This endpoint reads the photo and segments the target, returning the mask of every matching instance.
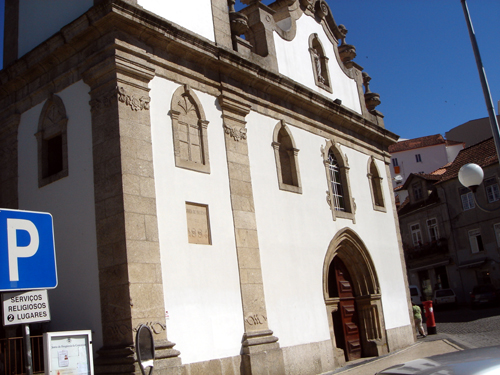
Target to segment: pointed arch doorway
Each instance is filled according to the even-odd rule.
[[[388,352],[378,279],[369,253],[358,235],[352,229],[343,229],[331,241],[325,258],[323,275],[324,283],[324,294],[331,335],[336,358],[341,363],[362,357],[379,356]]]

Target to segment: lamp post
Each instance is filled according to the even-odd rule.
[[[466,0],[461,0],[462,5],[468,28],[470,38],[475,58],[478,71],[480,78],[484,96],[489,116],[490,124],[495,143],[496,151],[500,161],[500,132],[496,115],[488,84],[484,67],[481,58],[477,42],[466,2]]]
[[[466,2],[466,0],[461,0],[462,5],[468,28],[470,38],[483,91],[483,93],[488,112],[491,129],[495,144],[498,159],[500,160],[500,132],[496,115],[487,80],[485,71],[482,62],[474,31]],[[459,172],[458,176],[460,183],[472,191],[475,204],[482,210],[488,212],[492,212],[500,209],[500,206],[496,209],[487,209],[483,207],[477,202],[476,195],[477,187],[481,184],[484,177],[484,173],[482,169],[479,165],[472,163],[463,165]]]

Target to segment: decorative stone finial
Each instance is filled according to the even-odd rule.
[[[369,88],[369,82],[371,81],[371,77],[365,72],[363,72],[362,75],[363,79],[363,83],[365,87],[365,94],[364,94],[366,106],[369,111],[373,111],[380,103],[381,105],[380,95],[376,93],[372,93]]]
[[[239,12],[236,12],[234,7],[236,0],[228,0],[229,13],[230,21],[230,25],[232,34],[239,36],[246,33],[249,29],[248,22],[248,17],[243,14]]]
[[[342,24],[341,23],[338,27],[339,30],[342,35],[341,40],[341,44],[342,46],[345,42],[345,38],[348,31],[344,25]]]
[[[345,44],[346,33],[347,35],[348,31],[345,26],[341,24],[337,27],[342,35],[341,39],[340,37],[341,42],[340,46],[338,48],[340,57],[343,63],[349,68],[349,64],[356,56],[356,50],[354,46],[349,44]]]

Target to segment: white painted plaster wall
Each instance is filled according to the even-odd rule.
[[[212,16],[211,1],[203,0],[175,1],[170,0],[166,1],[152,0],[138,0],[139,5],[161,17],[173,22],[214,42],[215,41],[213,20]]]
[[[455,161],[454,160],[458,154],[464,147],[463,143],[458,145],[455,145],[447,146],[446,149],[448,163],[449,162]]]
[[[180,85],[157,77],[150,83],[152,135],[158,218],[165,302],[165,307],[169,315],[167,322],[168,339],[176,343],[175,349],[180,350],[183,363],[188,363],[239,355],[241,347],[241,339],[244,331],[243,318],[228,179],[228,175],[221,112],[216,103],[216,98],[194,90],[202,103],[208,122],[208,137],[211,174],[206,174],[175,167],[171,118],[168,114],[171,104],[172,95]],[[212,245],[197,245],[188,243],[185,201],[209,205]]]
[[[18,57],[22,56],[47,39],[56,33],[63,27],[71,22],[80,16],[93,6],[93,0],[77,0],[79,1],[57,0],[44,1],[36,0],[19,0],[19,22]]]
[[[22,114],[18,136],[19,178],[18,183],[19,209],[45,212],[49,212],[53,215],[58,276],[58,287],[49,291],[49,300],[52,320],[49,326],[50,331],[91,329],[93,333],[93,346],[96,351],[102,346],[102,334],[100,314],[100,302],[96,242],[91,123],[89,87],[80,81],[58,93],[65,106],[68,119],[67,131],[68,143],[68,176],[38,189],[37,141],[34,135],[37,131],[39,118],[44,102],[39,104]]]
[[[333,46],[327,37],[322,27],[311,17],[303,15],[297,22],[297,36],[291,41],[287,41],[283,39],[276,33],[274,33],[274,38],[278,63],[278,68],[280,73],[333,100],[337,99],[341,99],[343,105],[361,114],[361,106],[356,82],[345,74],[340,67],[335,55]],[[313,68],[309,51],[309,38],[312,33],[317,33],[323,47],[325,55],[329,58],[328,66],[331,82],[332,93],[322,89],[315,84]]]
[[[383,309],[386,328],[390,329],[410,324],[401,261],[398,246],[395,220],[391,208],[389,184],[386,176],[383,182],[383,191],[388,213],[374,211],[367,176],[368,155],[342,146],[342,152],[348,155],[352,193],[357,206],[356,224],[344,219],[333,221],[330,209],[326,202],[327,181],[320,150],[325,143],[325,139],[294,127],[290,127],[299,152],[298,156],[302,183],[303,195],[279,190],[272,140],[273,129],[279,121],[253,112],[247,118],[249,152],[266,301],[269,326],[279,338],[282,347],[330,339],[323,293],[323,266],[329,243],[341,228],[350,227],[358,234],[369,250],[377,272],[381,288]],[[377,160],[377,166],[381,174],[385,176],[385,165]]]

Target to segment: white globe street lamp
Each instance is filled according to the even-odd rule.
[[[474,163],[470,163],[463,165],[460,169],[458,174],[458,178],[461,184],[468,188],[474,193],[477,189],[477,188],[482,182],[484,177],[484,173],[481,167]]]

